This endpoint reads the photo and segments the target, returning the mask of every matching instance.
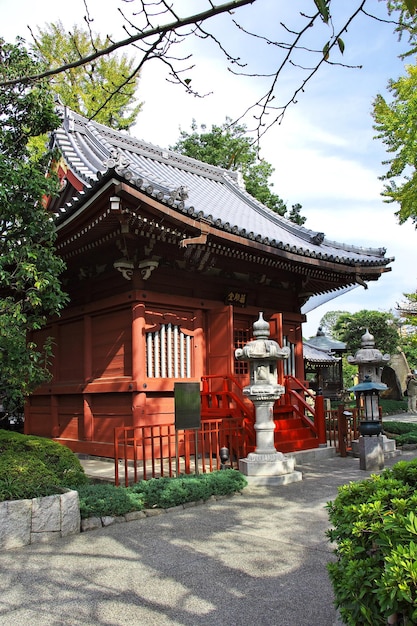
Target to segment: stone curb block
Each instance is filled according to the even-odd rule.
[[[81,523],[78,492],[70,490],[63,490],[63,493],[45,497],[13,501],[0,502],[0,549],[9,549],[22,547],[34,543],[46,543],[60,538],[79,533]]]
[[[223,496],[212,496],[206,501],[189,502],[165,509],[157,508],[129,512],[123,516],[106,516],[81,519],[80,514],[78,491],[66,490],[62,493],[46,497],[21,500],[0,502],[0,550],[18,548],[34,543],[47,543],[60,538],[109,526],[115,524],[153,517],[169,513],[186,510],[193,507],[226,499],[242,493],[240,492]]]
[[[218,501],[224,500],[237,495],[242,495],[242,491],[225,495],[211,496],[206,501],[202,500],[184,503],[184,504],[164,509],[160,508],[146,509],[139,511],[134,511],[127,513],[123,516],[115,517],[109,516],[86,518],[81,520],[81,532],[85,532],[98,529],[104,527],[117,523],[134,521],[135,520],[148,518],[179,511],[183,511],[193,507],[211,503]]]

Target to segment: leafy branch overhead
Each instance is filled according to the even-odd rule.
[[[63,262],[55,254],[55,227],[43,204],[43,197],[57,192],[57,181],[53,175],[44,177],[51,157],[44,149],[40,158],[29,151],[29,141],[57,127],[60,122],[56,114],[54,101],[46,81],[39,81],[35,84],[16,83],[13,87],[0,88],[0,115],[2,122],[0,129],[0,372],[0,396],[8,410],[21,409],[25,397],[48,376],[46,369],[51,351],[51,342],[45,337],[42,345],[26,344],[27,334],[44,326],[48,316],[58,313],[67,300],[60,286],[59,277],[63,269]],[[39,67],[36,61],[20,44],[15,46],[6,44],[0,39],[0,76],[3,80],[9,77],[33,74]]]
[[[34,38],[49,68],[31,74],[3,78],[2,86],[53,77],[56,83],[60,74],[65,74],[65,79],[59,81],[69,83],[76,69],[84,66],[95,69],[89,73],[94,78],[101,59],[122,50],[131,50],[136,63],[127,70],[123,91],[135,80],[145,63],[155,59],[166,66],[168,80],[182,86],[191,95],[202,96],[208,91],[201,76],[194,70],[194,58],[201,52],[217,60],[222,57],[229,72],[237,76],[252,77],[259,86],[259,96],[255,96],[253,102],[245,103],[237,122],[251,118],[251,130],[258,141],[274,124],[281,122],[288,108],[297,101],[309,82],[324,64],[352,67],[343,61],[349,35],[349,26],[359,17],[382,19],[367,12],[366,7],[370,0],[356,0],[347,6],[334,0],[305,0],[306,10],[278,5],[274,3],[262,4],[262,0],[230,0],[216,5],[212,0],[202,0],[197,12],[181,13],[184,5],[176,0],[132,0],[126,3],[119,0],[118,17],[126,37],[99,39],[91,30],[94,19],[90,14],[85,0],[86,12],[84,19],[88,27],[89,43],[84,37],[75,54],[67,58],[58,54],[58,63],[46,51],[46,41]],[[249,40],[255,40],[264,64],[259,67],[253,57],[243,58],[249,47]],[[400,17],[411,18],[416,12],[417,0],[408,0],[400,9]],[[297,82],[288,94],[277,88],[284,83],[287,69]],[[97,119],[103,105],[102,99],[88,103],[92,106],[89,115]],[[120,89],[109,81],[106,88],[106,99],[120,95]],[[224,26],[233,26],[234,37],[222,37]],[[76,30],[72,34],[72,41],[80,44]],[[262,8],[262,21],[257,20]],[[250,30],[253,23],[257,24],[256,29]],[[218,16],[227,21],[219,22]]]

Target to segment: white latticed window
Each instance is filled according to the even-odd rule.
[[[169,323],[160,325],[159,330],[148,332],[146,338],[146,348],[147,374],[148,378],[191,378],[192,374],[192,356],[193,336],[182,331],[179,326]]]

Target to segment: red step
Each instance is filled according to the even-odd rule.
[[[313,449],[319,447],[318,440],[317,438],[307,438],[307,439],[285,442],[279,442],[275,444],[278,451],[284,453],[289,453],[298,451],[303,450]]]

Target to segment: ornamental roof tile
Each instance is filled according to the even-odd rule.
[[[240,185],[238,173],[198,161],[164,148],[147,143],[122,132],[114,130],[78,115],[66,107],[62,107],[62,125],[54,132],[53,143],[60,151],[67,166],[74,176],[84,184],[84,191],[57,209],[57,223],[63,223],[80,204],[81,197],[85,198],[97,189],[102,178],[114,173],[142,192],[158,199],[162,205],[166,205],[184,214],[207,220],[220,230],[236,233],[250,240],[255,240],[302,256],[328,260],[337,264],[384,267],[395,259],[385,257],[385,248],[363,248],[326,239],[323,233],[297,225],[273,212],[255,199]]]

